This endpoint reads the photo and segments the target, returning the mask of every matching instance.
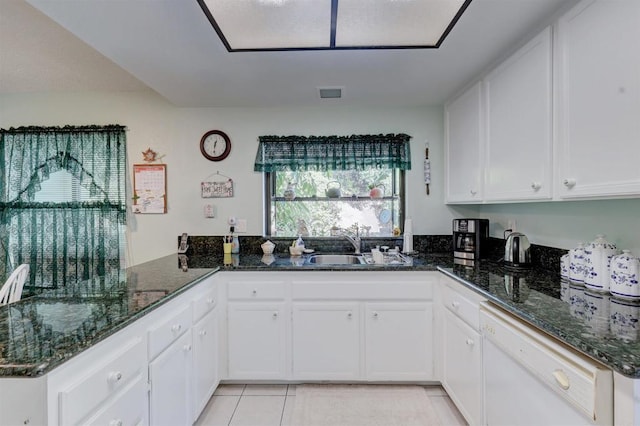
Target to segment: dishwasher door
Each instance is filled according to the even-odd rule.
[[[523,425],[613,425],[613,380],[611,370],[538,331],[531,326],[488,303],[483,303],[481,307],[481,328],[483,336],[483,358],[486,425]]]

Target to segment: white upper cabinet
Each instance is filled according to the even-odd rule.
[[[488,75],[485,80],[486,124],[486,152],[484,198],[487,201],[534,200],[552,199],[552,45],[551,28],[549,27],[533,39]]]
[[[457,98],[446,105],[445,110],[445,155],[446,173],[445,184],[446,202],[451,203],[466,203],[481,202],[483,198],[482,190],[483,166],[482,162],[483,154],[483,142],[482,85],[478,82]]]
[[[555,181],[558,196],[562,198],[638,196],[640,190],[640,87],[640,0],[590,0],[581,2],[559,20],[557,42],[558,82],[558,139],[557,143],[558,171]]]

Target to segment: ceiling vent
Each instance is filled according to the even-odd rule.
[[[342,98],[342,91],[343,89],[339,87],[334,87],[332,88],[318,88],[320,98],[323,99],[337,99]]]

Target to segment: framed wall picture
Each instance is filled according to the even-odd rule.
[[[133,188],[134,192],[133,203],[133,212],[140,214],[163,214],[167,212],[166,185],[166,164],[135,164],[133,167]]]

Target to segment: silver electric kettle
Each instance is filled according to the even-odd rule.
[[[513,232],[508,235],[505,244],[505,250],[504,261],[507,266],[521,268],[531,266],[531,261],[530,244],[528,238],[524,234],[517,232]]]

